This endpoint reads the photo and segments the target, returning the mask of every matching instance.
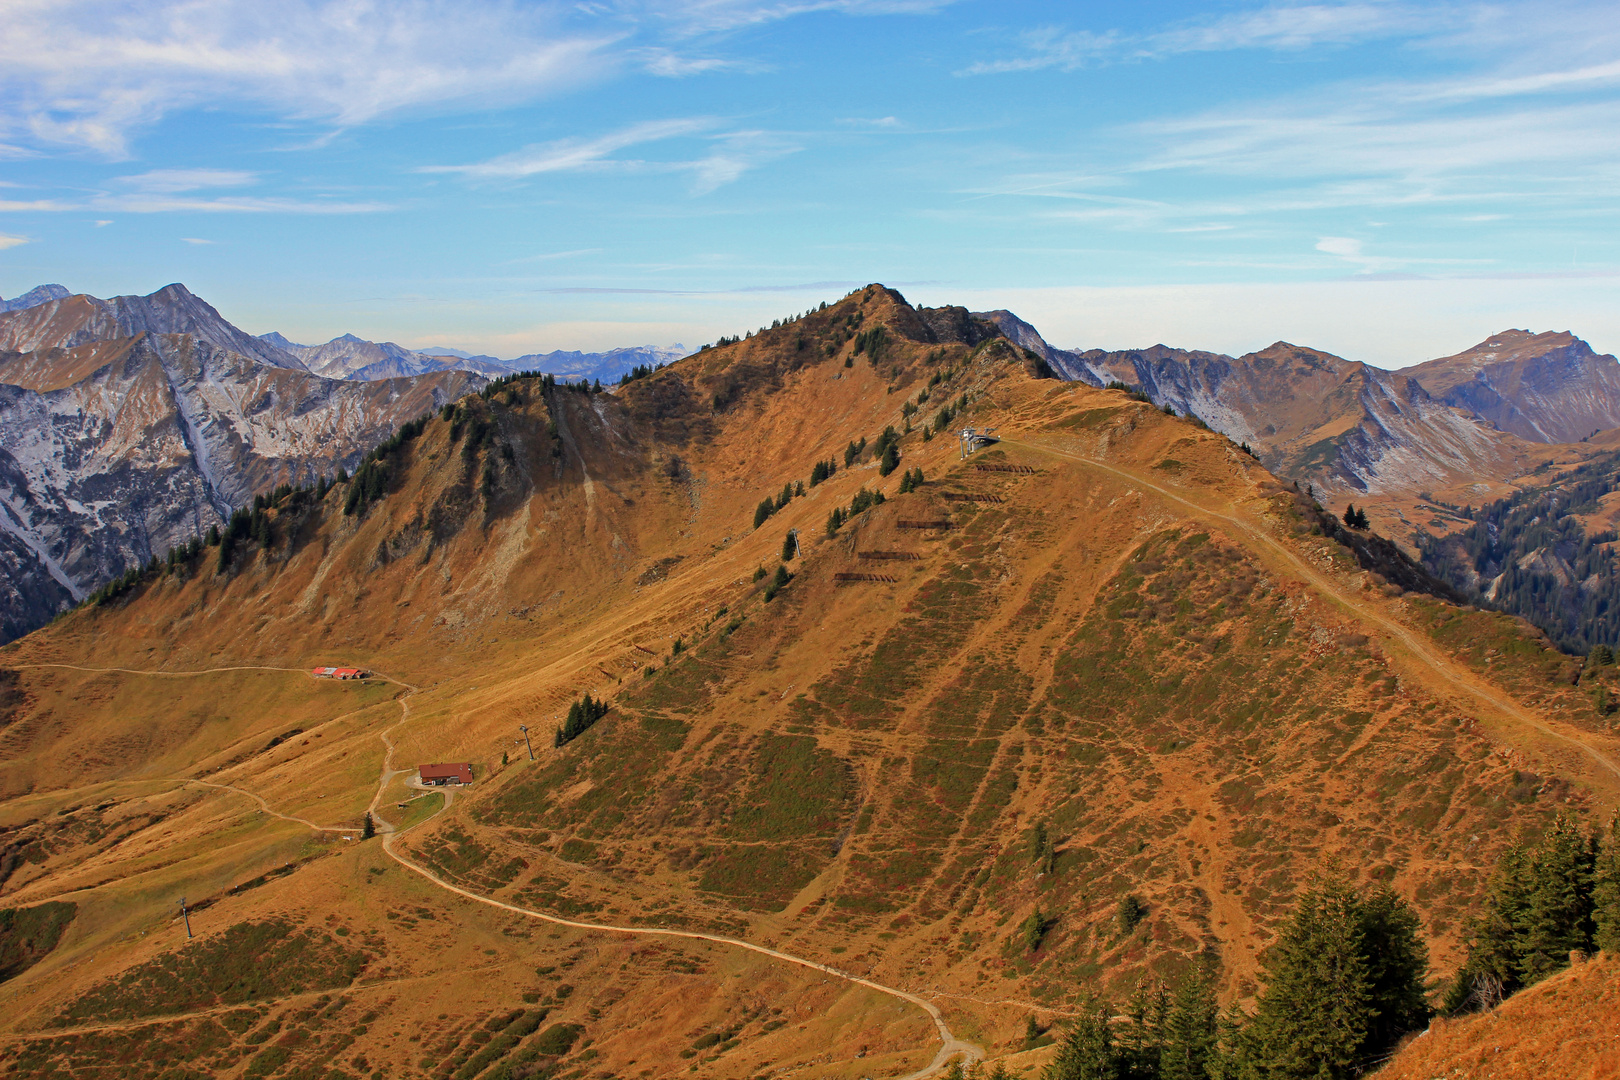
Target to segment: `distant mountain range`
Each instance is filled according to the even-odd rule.
[[[612,382],[637,366],[657,367],[690,354],[683,345],[626,347],[593,353],[570,351],[528,354],[508,360],[448,347],[412,350],[391,342],[376,343],[348,334],[316,346],[294,343],[278,332],[260,336],[264,341],[299,358],[313,372],[327,377],[361,380],[410,376],[445,370],[469,371],[493,377],[534,369],[568,379],[591,379]]]
[[[1464,352],[1393,372],[1282,341],[1241,357],[1158,345],[1143,349],[1070,351],[1049,346],[1033,327],[1006,310],[982,313],[1017,344],[1040,355],[1063,378],[1101,385],[1115,380],[1137,386],[1157,403],[1197,417],[1238,442],[1248,444],[1277,475],[1308,481],[1330,497],[1409,497],[1422,492],[1478,484],[1497,485],[1543,466],[1553,444],[1567,444],[1620,425],[1620,363],[1570,334],[1507,330]]]

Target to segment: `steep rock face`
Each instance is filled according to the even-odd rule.
[[[65,299],[72,295],[71,291],[59,284],[42,284],[11,300],[0,299],[0,313],[26,309],[53,300]]]
[[[180,284],[172,284],[147,296],[120,296],[105,300],[83,294],[52,300],[25,309],[0,314],[0,352],[30,352],[53,348],[67,349],[86,343],[133,337],[140,333],[187,334],[218,347],[236,352],[273,367],[305,370],[298,358],[229,324],[215,309]]]
[[[1388,493],[1450,483],[1467,476],[1517,473],[1519,459],[1509,439],[1430,397],[1416,381],[1357,363],[1345,370],[1341,384],[1323,399],[1315,427],[1306,427],[1274,449],[1285,473],[1318,478],[1330,489],[1351,489],[1365,493]]]
[[[1533,442],[1558,443],[1578,441],[1604,429],[1620,427],[1620,364],[1613,355],[1599,355],[1585,342],[1567,331],[1535,333],[1525,330],[1507,330],[1464,352],[1407,368],[1399,373],[1418,380],[1435,398],[1466,411],[1504,431]]]
[[[185,542],[279,481],[302,481],[352,465],[403,421],[478,388],[481,378],[456,371],[415,379],[356,383],[320,378],[300,369],[273,366],[188,334],[139,334],[133,337],[23,354],[0,354],[0,527],[5,584],[0,594],[0,630],[9,639],[40,625],[62,608],[128,567]]]
[[[1060,377],[1094,386],[1104,386],[1111,376],[1092,367],[1078,352],[1057,348],[1047,343],[1034,326],[1004,308],[992,311],[973,313],[974,318],[993,324],[1011,341],[1020,347],[1034,352],[1047,362]]]

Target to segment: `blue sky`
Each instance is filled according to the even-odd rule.
[[[103,296],[184,281],[244,328],[318,342],[346,331],[414,346],[445,344],[497,353],[713,340],[880,279],[920,302],[1012,308],[1064,347],[1175,345],[1241,351],[1283,338],[1391,367],[1462,349],[1506,326],[1573,330],[1606,351],[1620,346],[1620,18],[1610,3],[1027,4],[932,0],[733,0],[552,3],[11,0],[0,54],[0,296],[49,280]]]

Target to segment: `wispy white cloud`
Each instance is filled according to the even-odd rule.
[[[550,173],[605,171],[692,174],[694,193],[705,194],[732,182],[750,170],[798,151],[800,147],[781,134],[758,130],[713,131],[721,122],[713,117],[691,117],[639,123],[593,138],[571,138],[530,145],[514,152],[472,164],[421,166],[418,172],[458,174],[473,180],[518,180]],[[645,144],[698,136],[708,141],[710,150],[698,158],[653,160],[617,157],[616,152]]]
[[[1152,31],[1131,33],[1115,29],[1070,31],[1056,26],[1037,27],[1018,36],[1020,55],[977,62],[962,71],[972,75],[1047,69],[1074,70],[1110,62],[1157,59],[1190,53],[1247,50],[1298,51],[1322,45],[1340,45],[1412,35],[1458,25],[1459,17],[1449,6],[1369,2],[1329,4],[1274,4],[1255,10],[1190,21]]]
[[[751,57],[715,55],[714,47],[682,48],[707,36],[711,47],[730,31],[825,11],[850,15],[927,14],[953,0],[622,0],[612,4],[540,0],[146,0],[17,0],[5,7],[5,32],[0,41],[0,157],[31,153],[29,146],[69,145],[125,158],[134,133],[179,109],[225,104],[268,112],[277,118],[345,128],[401,113],[512,106],[584,87],[634,69],[665,77],[686,77],[724,70],[756,72],[766,68]]]
[[[475,180],[519,179],[545,173],[623,167],[631,163],[612,160],[610,154],[636,145],[700,133],[715,126],[716,120],[700,117],[643,122],[594,138],[571,138],[530,145],[514,152],[473,164],[461,165],[423,166],[418,171],[429,173],[456,173]]]
[[[713,57],[687,57],[666,48],[649,48],[637,52],[643,70],[654,75],[671,78],[682,78],[723,70],[755,72],[763,70],[763,66],[748,61]]]
[[[4,250],[25,244],[30,242],[29,238],[7,234],[0,233],[0,250]]]
[[[1169,230],[1239,219],[1272,221],[1344,209],[1444,210],[1452,222],[1470,211],[1500,216],[1510,207],[1535,215],[1595,212],[1610,200],[1620,161],[1620,62],[1590,62],[1589,37],[1620,47],[1620,27],[1556,20],[1556,33],[1531,19],[1516,51],[1505,48],[1511,38],[1471,39],[1472,55],[1450,57],[1449,71],[1472,66],[1472,71],[1435,77],[1339,79],[1277,97],[1242,100],[1095,132],[1082,161],[1066,178],[1061,169],[1006,178],[976,194],[1095,202],[1086,210],[1051,210],[1050,215],[1116,227]],[[1279,28],[1212,34],[1215,41],[1295,40]],[[1098,187],[1156,196],[1136,203],[1103,203]],[[1345,20],[1340,29],[1372,24]]]
[[[456,0],[286,0],[271,4],[248,0],[30,0],[8,6],[0,46],[0,84],[12,119],[2,130],[40,142],[84,146],[115,157],[125,155],[132,132],[176,109],[225,101],[269,110],[283,117],[348,126],[409,109],[506,104],[589,83],[614,67],[606,52],[629,31],[605,19],[583,28],[571,9],[560,3],[469,3]]]
[[[677,166],[690,169],[694,176],[693,189],[695,194],[706,194],[737,180],[746,172],[800,151],[801,147],[779,134],[766,131],[738,131],[716,137],[711,152],[698,160]]]
[[[660,20],[682,32],[690,34],[724,32],[821,12],[839,13],[852,16],[913,15],[929,14],[950,6],[956,0],[645,0],[633,8],[643,15]]]
[[[552,261],[580,257],[601,252],[601,248],[590,248],[565,251],[540,253],[508,260],[509,263],[520,263]]]
[[[207,239],[188,237],[181,238],[184,243],[191,245],[213,245],[215,241]]]
[[[156,193],[103,193],[80,199],[0,200],[0,212],[86,212],[164,213],[179,212],[224,213],[341,214],[374,213],[393,209],[392,205],[381,202],[234,196],[202,198]],[[110,220],[95,222],[97,226],[112,224]]]
[[[154,170],[146,173],[118,178],[118,182],[144,192],[168,194],[187,192],[209,188],[245,186],[256,182],[258,176],[252,172],[206,168]]]

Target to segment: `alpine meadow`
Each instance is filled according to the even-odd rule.
[[[0,1080],[1603,1080],[1620,1076],[1620,258],[1612,228],[1620,150],[1620,26],[1602,5],[1341,0],[989,5],[979,0],[492,2],[46,0],[5,11],[0,47],[0,300]]]

